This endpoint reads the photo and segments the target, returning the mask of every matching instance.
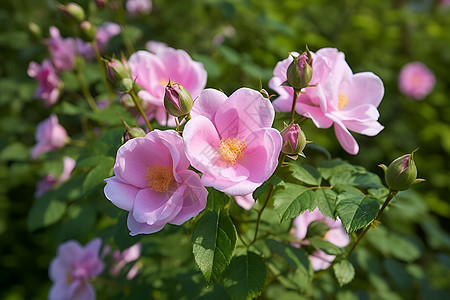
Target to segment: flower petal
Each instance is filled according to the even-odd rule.
[[[194,102],[193,107],[191,111],[191,117],[193,118],[197,116],[201,115],[209,119],[209,120],[213,120],[217,110],[227,99],[226,95],[220,91],[213,89],[205,89],[198,97]]]
[[[139,190],[139,189],[134,186],[129,184],[122,181],[116,176],[109,178],[105,179],[106,183],[107,183],[104,189],[104,193],[107,199],[111,201],[115,205],[120,208],[128,211],[132,211],[134,200]]]
[[[253,206],[255,202],[255,201],[253,198],[252,193],[249,193],[249,194],[241,196],[234,196],[234,198],[238,205],[247,210],[250,210]]]
[[[134,236],[138,234],[149,234],[157,232],[161,230],[165,225],[166,224],[158,225],[149,225],[146,223],[140,223],[135,220],[131,211],[128,215],[127,221],[127,225],[130,231],[130,236]]]

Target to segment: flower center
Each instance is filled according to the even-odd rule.
[[[338,105],[338,109],[340,110],[347,106],[349,100],[347,96],[342,92],[339,92]]]
[[[246,142],[244,139],[242,142],[237,138],[229,138],[227,139],[222,139],[220,142],[220,150],[219,148],[220,153],[225,160],[233,164],[233,165],[237,165],[236,164],[237,159],[243,156],[243,152],[246,148]]]
[[[148,180],[148,185],[150,189],[159,192],[166,192],[169,188],[170,184],[174,181],[173,171],[165,166],[160,166],[155,163],[154,162],[154,166],[147,168],[146,172],[147,172],[145,179]]]

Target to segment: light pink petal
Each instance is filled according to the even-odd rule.
[[[136,196],[139,189],[122,181],[116,176],[109,178],[105,179],[106,183],[107,183],[104,189],[104,193],[107,199],[111,201],[115,205],[120,208],[128,211],[132,211],[134,200]]]
[[[360,105],[366,104],[370,104],[376,107],[380,104],[384,94],[384,88],[383,83],[379,77],[374,74],[370,72],[361,72],[353,75],[351,83],[340,91],[345,94],[349,100],[348,105],[342,110],[347,110],[352,109]]]
[[[176,125],[175,118],[167,113],[167,112],[164,107],[164,106],[157,107],[155,117],[158,123],[159,124],[163,126],[172,127],[176,127]]]
[[[302,103],[297,103],[296,108],[296,112],[299,114],[311,119],[317,128],[330,128],[333,123],[330,119],[326,117],[321,108],[314,106],[307,105]]]
[[[342,122],[334,117],[333,118],[335,123],[334,124],[334,128],[336,136],[339,142],[345,151],[346,151],[350,154],[355,155],[357,154],[359,150],[359,146],[354,138]],[[331,120],[332,116],[328,115]]]
[[[83,250],[83,248],[77,241],[71,240],[67,242],[66,242],[58,247],[57,256],[61,261],[63,265],[70,265],[73,261],[77,257],[82,254]]]
[[[154,225],[149,225],[146,223],[140,223],[135,220],[131,211],[128,215],[127,221],[127,225],[130,231],[130,236],[134,236],[138,234],[149,234],[157,232],[161,230],[165,225],[166,224]]]
[[[151,40],[146,43],[145,48],[149,51],[154,53],[157,54],[161,52],[166,50],[166,48],[170,48],[167,44],[162,42],[158,41]]]
[[[95,300],[96,298],[96,294],[95,290],[91,284],[89,283],[87,279],[83,280],[79,280],[74,282],[70,285],[68,290],[67,299],[74,300]]]
[[[348,121],[344,120],[346,121],[342,121],[345,126],[346,127],[350,130],[358,133],[370,136],[374,136],[378,134],[380,131],[384,129],[384,125],[383,127],[379,122],[375,121],[368,121],[364,122],[352,121],[353,120]]]
[[[197,99],[194,100],[194,104],[191,113],[191,117],[193,118],[199,115],[201,115],[209,119],[209,120],[213,120],[217,110],[227,99],[226,95],[220,91],[213,89],[206,89],[202,92],[201,92]]]
[[[181,210],[183,194],[186,187],[182,186],[172,193],[168,192],[163,193],[154,191],[149,189],[144,189],[138,192],[135,201],[133,211],[133,216],[136,221],[142,223],[146,223],[149,225],[161,225],[165,224],[174,218],[179,212]]]
[[[234,196],[234,198],[238,205],[247,210],[250,210],[253,206],[255,202],[255,201],[253,198],[252,193],[249,193],[249,194],[241,196]]]
[[[339,224],[334,225],[334,228],[331,228],[326,235],[325,238],[328,241],[339,247],[344,247],[348,245],[350,241],[350,239],[345,230],[340,222],[339,223]]]
[[[201,182],[200,178],[194,171],[187,170],[179,173],[183,184],[187,187],[183,195],[183,204],[182,208],[178,214],[170,221],[171,224],[180,225],[182,224],[202,211],[206,206],[208,192]]]
[[[183,133],[183,138],[186,145],[186,154],[193,167],[203,172],[212,166],[212,161],[216,160],[220,155],[218,150],[219,148],[220,139],[214,126],[208,118],[201,116],[197,116],[186,123]]]
[[[139,188],[144,188],[148,187],[146,178],[147,174],[147,169],[156,165],[171,168],[171,161],[167,149],[160,144],[146,138],[135,138],[128,141],[120,147],[117,153],[116,162],[114,168],[114,173],[120,180]]]
[[[27,71],[27,75],[33,78],[37,77],[39,74],[41,70],[41,66],[37,63],[33,61],[29,63]]]
[[[52,279],[54,282],[50,289],[48,297],[48,300],[56,300],[67,299],[68,287],[66,284],[65,280],[58,280],[56,281]],[[59,278],[64,278],[65,274],[61,277]]]
[[[332,261],[334,261],[335,257],[334,255],[329,255],[324,252],[320,250],[317,250],[311,255],[309,257],[313,270],[316,271],[327,269],[331,264]]]
[[[162,142],[167,148],[170,154],[172,161],[173,168],[175,179],[180,182],[177,177],[177,172],[187,170],[190,164],[190,163],[185,154],[186,147],[183,139],[176,131],[172,130],[168,130],[162,131],[158,130],[155,130],[146,135],[148,137],[154,132],[156,138],[156,135],[160,142]]]
[[[57,182],[63,182],[69,179],[74,168],[75,168],[76,162],[73,158],[69,157],[64,157],[63,160],[63,171],[59,177],[57,178]]]
[[[265,98],[257,91],[247,88],[241,88],[234,92],[224,104],[220,106],[215,116],[214,120],[217,130],[222,138],[235,137],[244,138],[255,130],[266,127],[271,127],[275,115],[273,107],[269,100]]]

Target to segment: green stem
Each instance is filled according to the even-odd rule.
[[[296,104],[298,96],[300,92],[300,90],[298,90],[294,89],[294,93],[292,106],[291,111],[289,124],[287,125],[292,125],[294,123],[295,111]]]
[[[153,129],[149,122],[149,121],[146,115],[138,101],[135,94],[134,95],[134,91],[131,91],[129,94],[134,102],[140,113],[144,119],[145,122],[149,131],[153,131]]]
[[[113,90],[107,78],[107,72],[106,67],[101,57],[96,41],[93,41],[91,44],[96,56],[97,61],[101,71],[102,75],[103,82],[107,89],[108,90],[109,100],[111,102],[113,101],[116,95]]]
[[[391,190],[390,190],[388,195],[385,201],[382,206],[373,222],[374,222],[378,221],[385,209],[389,203],[394,197],[397,193],[397,191]],[[350,250],[346,256],[347,257],[349,257],[354,251],[359,243],[371,227],[372,226],[368,225],[361,234],[360,234]]]
[[[99,109],[95,101],[90,93],[89,89],[85,82],[82,72],[82,71],[79,66],[78,63],[75,63],[76,67],[76,72],[77,78],[82,90],[83,94],[87,101],[89,105],[93,112],[97,112],[100,110]]]

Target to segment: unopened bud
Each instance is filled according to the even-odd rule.
[[[79,5],[75,3],[71,2],[65,5],[61,4],[58,4],[58,8],[67,16],[72,19],[73,19],[79,23],[85,20],[85,12],[83,8]]]
[[[40,27],[35,23],[34,22],[30,22],[29,24],[28,22],[28,27],[29,31],[33,36],[35,38],[38,40],[41,40],[42,38],[42,31]]]
[[[395,159],[387,168],[384,164],[379,166],[385,171],[385,179],[386,183],[390,189],[397,191],[401,191],[409,189],[411,185],[425,180],[423,179],[417,179],[417,169],[415,163],[413,159],[413,155],[416,150],[414,150],[411,154],[407,154]]]
[[[105,6],[106,2],[106,0],[96,0],[97,7],[102,8]]]
[[[300,90],[303,88],[307,87],[312,78],[313,73],[312,66],[312,58],[310,53],[307,48],[307,51],[300,55],[296,56],[292,55],[294,60],[288,67],[286,77],[287,75],[287,81],[284,82],[283,85],[290,86],[296,90]]]
[[[176,117],[180,117],[185,116],[189,114],[192,108],[193,104],[193,100],[190,94],[181,84],[175,83],[171,83],[169,79],[169,82],[165,89],[164,104],[166,111],[171,115]]]
[[[106,62],[107,68],[108,79],[113,83],[116,83],[121,81],[122,79],[127,78],[131,79],[131,71],[127,62],[124,58],[120,59],[112,58],[111,60]]]
[[[92,42],[96,40],[97,29],[96,28],[90,21],[82,21],[80,25],[80,36],[84,41],[88,42]]]
[[[293,124],[284,128],[280,133],[283,139],[283,143],[281,151],[285,154],[291,156],[295,159],[297,155],[305,157],[304,153],[302,152],[307,143],[305,135],[298,124]]]
[[[118,91],[125,93],[129,93],[133,90],[134,82],[131,78],[124,78],[117,82],[117,83],[116,87]]]
[[[324,222],[320,221],[312,221],[309,225],[307,229],[307,233],[306,236],[307,238],[312,237],[318,237],[323,238],[330,229],[330,226]]]

